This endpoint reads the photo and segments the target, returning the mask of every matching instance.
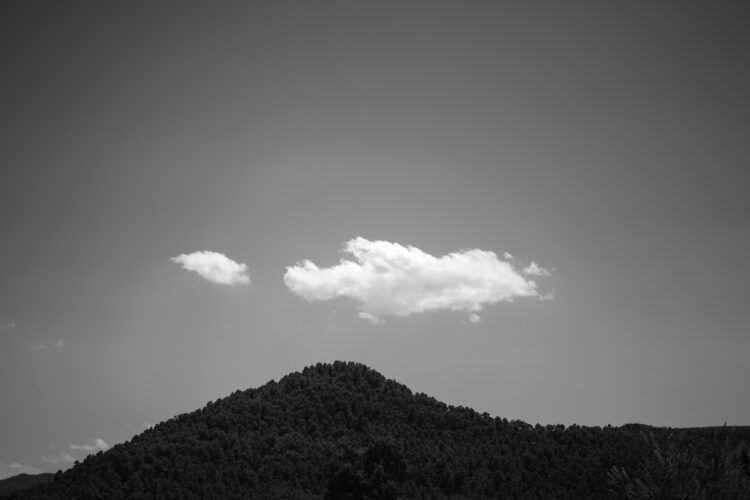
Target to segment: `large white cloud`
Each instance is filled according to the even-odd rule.
[[[537,284],[524,276],[509,262],[499,259],[494,252],[477,249],[464,250],[436,257],[417,248],[386,241],[370,241],[359,236],[345,243],[344,252],[352,256],[353,260],[342,258],[337,265],[322,269],[308,259],[287,268],[284,278],[285,285],[293,292],[311,301],[327,300],[337,297],[348,297],[361,302],[359,317],[377,324],[383,316],[405,316],[415,313],[439,310],[463,311],[471,313],[470,320],[477,323],[480,317],[476,314],[484,305],[512,301],[518,297],[540,297]]]
[[[227,285],[250,285],[250,279],[247,273],[247,265],[243,263],[238,263],[230,259],[222,253],[210,251],[199,251],[188,254],[182,254],[171,258],[171,261],[182,265],[183,268],[196,273],[207,280],[215,283]]]

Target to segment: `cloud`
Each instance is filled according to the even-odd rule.
[[[170,258],[171,261],[182,265],[185,270],[192,271],[209,281],[219,284],[230,285],[249,285],[251,282],[247,272],[247,265],[243,263],[238,263],[230,259],[225,255],[221,253],[210,251],[201,251],[188,254],[183,254]]]
[[[0,324],[0,330],[12,329],[16,328],[16,323],[10,323],[6,324]]]
[[[328,300],[337,297],[348,297],[361,303],[359,317],[373,323],[380,322],[383,316],[407,316],[414,313],[442,310],[461,311],[475,314],[486,305],[501,302],[510,302],[519,297],[539,297],[537,283],[523,276],[511,263],[499,259],[494,252],[477,249],[464,250],[436,257],[417,248],[386,241],[370,241],[360,236],[345,243],[344,250],[352,259],[342,258],[337,265],[322,269],[308,259],[287,268],[284,278],[285,285],[293,292],[310,301]]]
[[[366,312],[359,312],[358,317],[367,321],[373,324],[382,324],[384,321],[380,318],[370,313]]]
[[[45,455],[40,458],[45,462],[55,464],[71,464],[75,462],[75,460],[79,460],[92,453],[106,450],[110,447],[103,439],[97,438],[92,440],[90,444],[76,445],[78,444],[70,444],[69,449],[58,451],[50,455]]]
[[[34,467],[25,465],[15,462],[8,464],[0,462],[0,480],[20,474],[38,474],[44,471]]]
[[[530,276],[536,276],[543,277],[552,275],[549,270],[542,267],[532,261],[530,265],[529,265],[523,269],[523,273]]]
[[[105,450],[109,448],[109,446],[103,439],[97,438],[92,440],[92,444],[88,445],[80,445],[70,444],[71,450],[76,451],[85,451],[90,452],[94,451]]]
[[[481,317],[477,314],[475,313],[473,313],[469,315],[469,320],[470,322],[475,324],[481,322]]]
[[[64,339],[60,338],[58,341],[54,342],[44,343],[46,342],[39,342],[34,345],[34,348],[38,350],[42,350],[51,347],[58,349],[62,349],[63,348],[65,344]]]
[[[45,455],[41,456],[42,461],[49,463],[56,464],[71,464],[77,459],[68,451],[61,451],[55,453],[51,455]]]

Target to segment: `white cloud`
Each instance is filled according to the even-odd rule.
[[[532,261],[530,265],[523,269],[524,274],[531,276],[550,276],[551,274],[549,270],[540,266]]]
[[[247,273],[247,265],[243,263],[238,263],[230,259],[225,255],[221,253],[210,251],[201,251],[188,254],[183,254],[170,258],[171,261],[182,265],[183,268],[196,273],[207,280],[215,283],[227,285],[249,285],[251,281]]]
[[[64,346],[64,341],[61,337],[58,341],[53,344],[55,348],[63,348]]]
[[[0,330],[12,329],[16,328],[16,323],[10,323],[6,324],[0,324]]]
[[[342,258],[339,264],[322,269],[308,259],[287,268],[283,281],[290,290],[310,301],[327,300],[337,297],[348,297],[361,302],[359,317],[374,323],[380,321],[383,316],[405,316],[415,313],[440,310],[463,311],[475,313],[485,305],[500,302],[510,302],[519,297],[538,297],[537,284],[521,275],[510,262],[500,260],[494,252],[477,249],[464,250],[436,257],[414,247],[386,241],[372,241],[359,237],[345,243],[344,252],[352,256],[353,260]]]
[[[35,345],[35,349],[40,349],[38,350],[45,349],[45,344],[43,343],[38,343]]]
[[[373,324],[381,324],[385,321],[383,319],[376,316],[370,313],[366,312],[359,312],[358,317],[367,321]]]
[[[50,455],[45,455],[40,458],[45,462],[55,464],[72,464],[75,460],[79,460],[92,453],[107,450],[109,446],[103,439],[97,438],[92,440],[91,444],[86,444],[80,445],[74,444],[70,444],[68,450],[64,450],[58,451]]]
[[[9,464],[4,463],[0,463],[0,480],[20,474],[38,474],[44,471],[34,467],[30,466],[21,464],[17,462],[14,462]]]
[[[97,438],[92,440],[92,444],[79,445],[71,444],[70,445],[71,450],[76,451],[83,451],[90,452],[94,451],[105,450],[109,448],[109,446],[103,439]]]
[[[470,322],[475,324],[481,322],[481,317],[477,314],[475,313],[473,313],[469,315],[469,320]]]

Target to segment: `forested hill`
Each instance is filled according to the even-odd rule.
[[[55,474],[49,473],[30,474],[22,473],[0,480],[0,496],[7,493],[26,489],[31,486],[37,484],[45,483],[53,480]]]
[[[360,363],[317,364],[256,389],[245,390],[208,404],[205,408],[166,421],[103,453],[91,456],[64,473],[58,473],[52,483],[37,486],[9,498],[223,498],[559,498],[678,498],[732,498],[749,498],[748,429],[692,429],[677,431],[634,425],[620,427],[536,426],[477,413],[469,408],[448,406],[423,394],[413,394],[407,387],[386,378]]]

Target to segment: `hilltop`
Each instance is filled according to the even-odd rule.
[[[709,498],[741,498],[750,492],[748,469],[748,429],[686,429],[679,431],[633,424],[620,427],[542,426],[480,414],[469,408],[449,406],[423,394],[418,394],[362,364],[339,362],[314,365],[257,388],[236,392],[195,411],[172,418],[111,449],[89,457],[66,472],[59,472],[51,483],[36,486],[8,498],[222,498],[577,498],[651,498],[645,494],[669,494],[683,487]]]

